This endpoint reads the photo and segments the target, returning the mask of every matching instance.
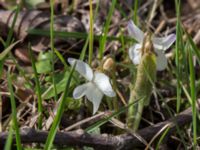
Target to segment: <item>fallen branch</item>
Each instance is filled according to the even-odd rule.
[[[130,133],[118,135],[119,136],[105,135],[99,135],[89,134],[85,132],[82,130],[75,130],[77,131],[65,132],[57,132],[54,142],[55,145],[63,147],[64,146],[89,146],[98,149],[105,150],[103,149],[118,150],[127,150],[132,149],[139,146],[144,146],[138,138],[134,136]],[[161,130],[164,126],[169,125],[170,129],[168,134],[170,134],[176,129],[176,125],[180,126],[184,126],[192,121],[192,113],[191,108],[189,108],[181,113],[175,117],[166,121],[148,127],[138,131],[137,134],[141,136],[144,140],[149,141],[153,138],[155,134]],[[48,133],[47,131],[40,131],[30,128],[26,128],[21,130],[20,134],[22,143],[45,143]],[[5,143],[8,136],[8,132],[3,132],[1,133],[0,134],[0,149],[2,149]],[[13,138],[15,138],[14,136],[13,134]]]

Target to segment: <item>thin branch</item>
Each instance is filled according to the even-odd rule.
[[[132,147],[144,147],[140,140],[131,133],[122,134],[117,136],[107,135],[96,135],[87,133],[82,130],[75,130],[77,131],[65,132],[57,132],[56,136],[55,137],[54,144],[61,147],[66,146],[89,146],[98,149],[105,150],[103,149],[116,150],[129,150],[134,148]],[[147,141],[149,141],[158,133],[164,126],[169,125],[169,134],[174,133],[172,132],[176,130],[176,125],[183,127],[185,125],[191,122],[192,120],[192,115],[191,108],[189,108],[181,113],[175,117],[163,122],[150,126],[138,131],[137,134],[139,135]],[[48,133],[47,131],[40,131],[30,128],[24,128],[26,129],[22,129],[20,133],[21,137],[22,143],[45,143]],[[4,145],[8,136],[8,132],[3,132],[1,133],[0,134],[0,150]],[[13,138],[15,138],[14,136],[13,134]]]

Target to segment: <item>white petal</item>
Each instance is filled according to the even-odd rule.
[[[144,34],[134,23],[131,19],[128,23],[128,27],[127,25],[128,29],[128,32],[130,36],[134,38],[137,42],[142,43],[143,42]]]
[[[156,60],[157,62],[156,61],[157,66],[157,70],[160,71],[164,70],[167,66],[167,59],[165,55],[162,51],[156,50],[157,56]]]
[[[91,101],[93,104],[93,114],[95,114],[98,109],[103,96],[103,93],[93,84],[95,83],[89,82],[89,84],[86,92],[86,96],[90,102]]]
[[[77,71],[84,77],[88,80],[91,81],[93,78],[93,72],[89,65],[84,62],[83,61],[72,58],[68,58],[68,61],[71,66],[72,66],[76,63],[74,62],[78,62],[76,64],[75,70]]]
[[[135,65],[139,64],[141,59],[141,49],[142,45],[140,44],[137,44],[133,45],[133,46],[129,48],[129,56],[132,61]]]
[[[166,37],[160,38],[153,38],[153,43],[155,48],[161,50],[165,50],[169,48],[175,41],[176,39],[176,35],[175,34],[171,34]]]
[[[99,72],[95,72],[94,75],[94,82],[101,91],[106,95],[110,97],[114,97],[116,94],[112,88],[111,84],[109,80],[109,77],[104,74]]]
[[[86,93],[86,91],[89,85],[90,84],[86,83],[81,85],[76,87],[73,92],[73,98],[75,99],[79,99],[85,95]]]

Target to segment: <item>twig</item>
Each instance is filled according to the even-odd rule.
[[[94,122],[96,120],[98,120],[107,116],[108,114],[108,112],[104,113],[106,112],[101,112],[98,114],[93,116],[80,121],[64,129],[65,133],[67,131],[69,131],[77,127],[89,122],[93,121]]]
[[[136,147],[144,147],[144,146],[138,138],[134,136],[130,133],[118,135],[119,136],[105,135],[96,135],[87,133],[82,130],[76,130],[78,131],[66,132],[57,132],[54,142],[55,145],[63,147],[64,146],[88,146],[103,150],[105,149],[114,150],[128,150],[132,149]],[[148,127],[138,131],[137,134],[139,135],[147,141],[150,141],[162,128],[168,124],[170,124],[169,134],[174,133],[172,132],[176,129],[176,125],[181,126],[181,127],[191,122],[192,120],[192,113],[191,108],[189,108],[181,113],[175,117],[168,120]],[[22,143],[44,143],[46,140],[48,133],[47,131],[40,131],[30,128],[24,128],[26,129],[22,129],[20,133],[21,137]],[[0,150],[4,145],[8,136],[8,132],[3,132],[1,133],[0,134]],[[15,138],[14,135],[13,138]]]
[[[200,40],[200,28],[197,33],[195,35],[193,39],[196,44],[199,44]]]
[[[149,15],[148,24],[152,24],[151,23],[156,14],[156,10],[159,4],[160,4],[160,0],[154,0],[153,5],[151,11]]]
[[[166,22],[165,20],[162,20],[159,24],[154,33],[154,34],[158,34],[163,28],[165,26]]]

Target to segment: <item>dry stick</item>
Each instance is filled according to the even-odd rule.
[[[63,147],[64,146],[88,146],[103,150],[105,149],[116,150],[130,150],[134,148],[132,147],[144,147],[144,146],[138,138],[134,136],[130,133],[118,135],[119,136],[103,135],[99,135],[89,134],[85,132],[82,130],[76,130],[78,131],[66,132],[57,132],[54,142],[55,145]],[[170,128],[168,134],[174,133],[172,132],[176,130],[176,125],[181,126],[181,127],[191,122],[192,120],[192,112],[191,108],[189,108],[184,111],[175,117],[163,122],[150,126],[138,131],[137,134],[144,138],[146,141],[150,141],[162,128],[168,124],[170,124]],[[44,143],[46,140],[48,133],[47,131],[40,131],[30,128],[26,128],[21,130],[20,134],[22,143]],[[0,134],[0,150],[4,145],[8,136],[8,132],[3,132],[1,133]]]
[[[200,40],[200,28],[197,33],[195,35],[193,39],[196,44],[199,44]]]
[[[174,133],[172,132],[176,130],[176,125],[182,127],[187,124],[191,122],[192,120],[192,110],[190,107],[175,117],[172,118],[166,121],[150,126],[138,131],[137,134],[138,134],[142,137],[147,141],[150,141],[162,128],[168,124],[170,124],[170,127],[168,135]],[[125,135],[123,139],[125,143],[124,146],[124,148],[128,150],[133,148],[134,147],[143,146],[136,138],[129,135]]]
[[[155,35],[159,33],[160,33],[160,32],[163,28],[165,26],[166,22],[165,20],[162,20],[159,24],[154,33]]]
[[[69,131],[82,125],[89,122],[93,121],[94,123],[95,120],[99,120],[99,119],[104,117],[104,119],[107,115],[108,117],[108,112],[100,112],[100,113],[91,117],[89,117],[78,122],[64,129],[65,133],[67,131]]]
[[[153,5],[151,9],[148,21],[148,24],[152,24],[151,23],[156,14],[156,10],[160,2],[160,0],[154,0]]]

